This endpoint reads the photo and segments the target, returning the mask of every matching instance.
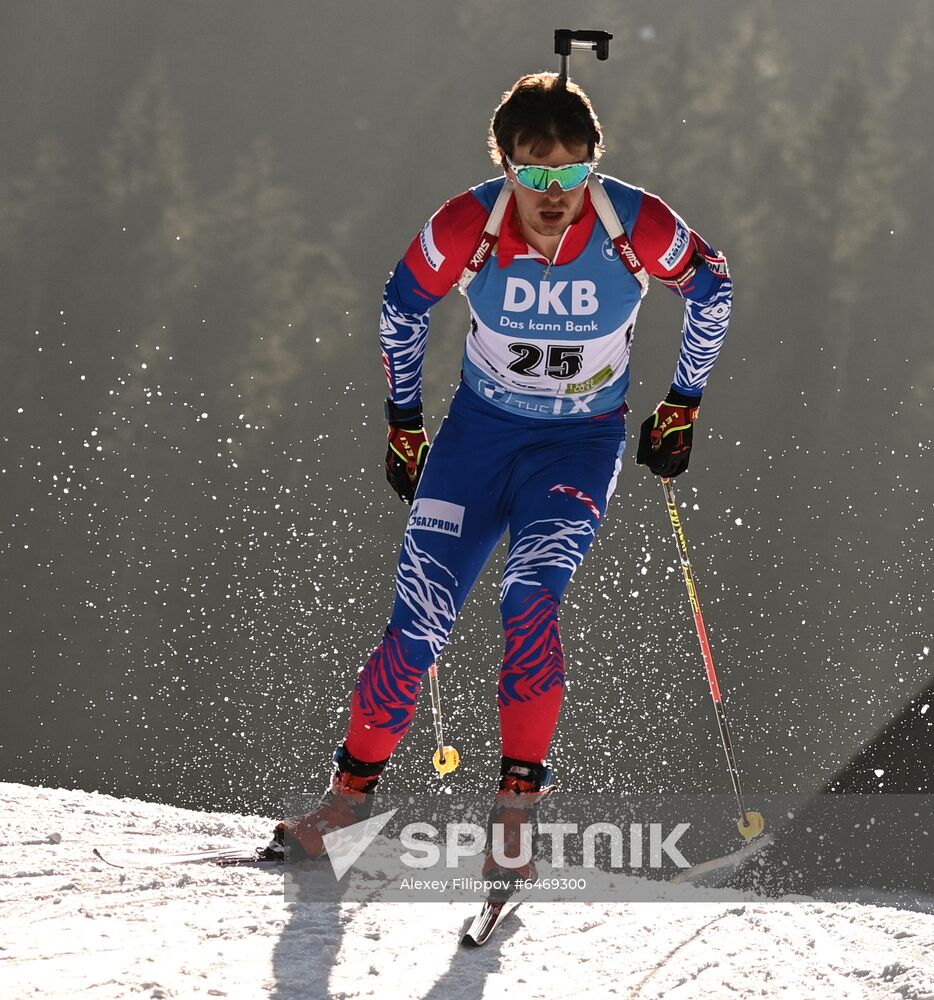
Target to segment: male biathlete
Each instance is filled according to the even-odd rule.
[[[605,518],[625,449],[629,358],[638,311],[651,274],[683,298],[685,309],[679,356],[671,388],[642,427],[636,460],[657,475],[673,477],[687,469],[701,396],[726,334],[733,292],[725,260],[658,197],[594,170],[602,152],[602,128],[584,91],[561,75],[539,73],[522,77],[504,96],[492,119],[488,146],[502,173],[445,203],[412,242],[385,288],[379,335],[389,389],[387,479],[411,510],[402,541],[393,614],[383,637],[356,680],[348,732],[337,750],[330,787],[312,813],[280,823],[276,838],[314,857],[324,853],[323,835],[367,816],[379,778],[411,722],[423,678],[448,641],[458,613],[496,544],[507,531],[510,540],[500,593],[505,646],[498,687],[502,748],[497,820],[510,823],[512,798],[535,801],[553,786],[546,757],[557,723],[565,686],[565,660],[559,630],[559,602]],[[466,294],[470,316],[460,385],[431,447],[423,424],[421,386],[431,307],[456,287]]]

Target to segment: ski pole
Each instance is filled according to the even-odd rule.
[[[722,744],[726,758],[733,789],[740,815],[738,826],[741,835],[748,841],[762,833],[766,824],[760,813],[747,810],[744,804],[739,774],[714,662],[702,614],[696,582],[690,562],[686,538],[677,507],[673,485],[669,478],[662,477],[661,481],[692,609]]]
[[[434,725],[437,742],[437,749],[433,756],[433,764],[440,776],[451,772],[459,766],[459,753],[455,748],[444,744],[442,716],[441,712],[440,689],[437,670],[437,666],[434,662],[429,669],[429,681]]]

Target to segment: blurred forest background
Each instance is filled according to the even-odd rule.
[[[485,128],[501,93],[523,72],[556,67],[554,27],[601,27],[615,34],[608,63],[575,52],[570,72],[590,93],[607,133],[603,171],[658,193],[730,259],[737,293],[732,333],[705,398],[691,471],[677,483],[741,763],[751,787],[815,788],[930,680],[934,351],[931,280],[934,6],[929,0],[788,2],[714,0],[575,4],[573,25],[562,3],[244,3],[43,2],[6,4],[0,34],[0,556],[5,589],[0,694],[0,776],[218,808],[274,811],[284,795],[321,784],[331,750],[342,735],[353,677],[379,638],[391,610],[395,558],[406,512],[384,483],[383,378],[376,338],[382,285],[414,233],[444,200],[496,173],[485,152]],[[644,792],[727,788],[700,658],[658,484],[629,455],[609,522],[566,599],[562,619],[571,680],[554,755],[565,785],[588,787],[596,766],[606,787]],[[499,752],[494,687],[499,665],[498,558],[479,584],[441,666],[450,737],[462,750],[462,787],[489,788]],[[643,309],[634,356],[634,426],[666,391],[678,353],[680,303],[658,285]],[[467,310],[455,295],[434,310],[426,379],[426,412],[436,428],[458,377]],[[433,788],[428,694],[394,767],[393,788]]]

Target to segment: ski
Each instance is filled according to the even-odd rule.
[[[520,902],[507,898],[500,898],[490,897],[483,904],[479,912],[463,935],[461,944],[471,947],[480,947],[486,943],[494,931],[505,918],[516,909]]]
[[[766,834],[756,838],[737,850],[726,855],[699,863],[678,873],[670,881],[677,884],[686,883],[693,883],[704,878],[704,884],[710,884],[706,879],[714,873],[718,873],[721,879],[726,878],[733,870],[773,842],[772,835]]]
[[[228,848],[179,853],[155,852],[131,852],[94,848],[93,853],[98,859],[109,866],[117,868],[150,868],[171,865],[183,865],[210,862],[223,867],[235,866],[258,865],[264,867],[275,867],[282,863],[274,859],[268,859],[261,857],[256,849],[246,848]]]
[[[221,867],[255,867],[263,869],[270,869],[283,868],[285,864],[284,857],[278,858],[263,857],[256,853],[253,856],[245,855],[221,858],[214,861],[215,865]]]

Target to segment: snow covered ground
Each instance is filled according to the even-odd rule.
[[[285,904],[280,873],[205,865],[117,870],[94,859],[93,846],[177,851],[258,844],[268,839],[270,819],[201,813],[91,793],[0,784],[0,998],[106,999],[215,997],[292,1000],[326,997],[452,998],[529,997],[607,997],[698,1000],[733,998],[891,998],[895,1000],[934,1000],[934,916],[860,904],[705,902],[685,904],[526,904],[507,920],[484,949],[462,950],[458,940],[475,910],[475,903]]]

